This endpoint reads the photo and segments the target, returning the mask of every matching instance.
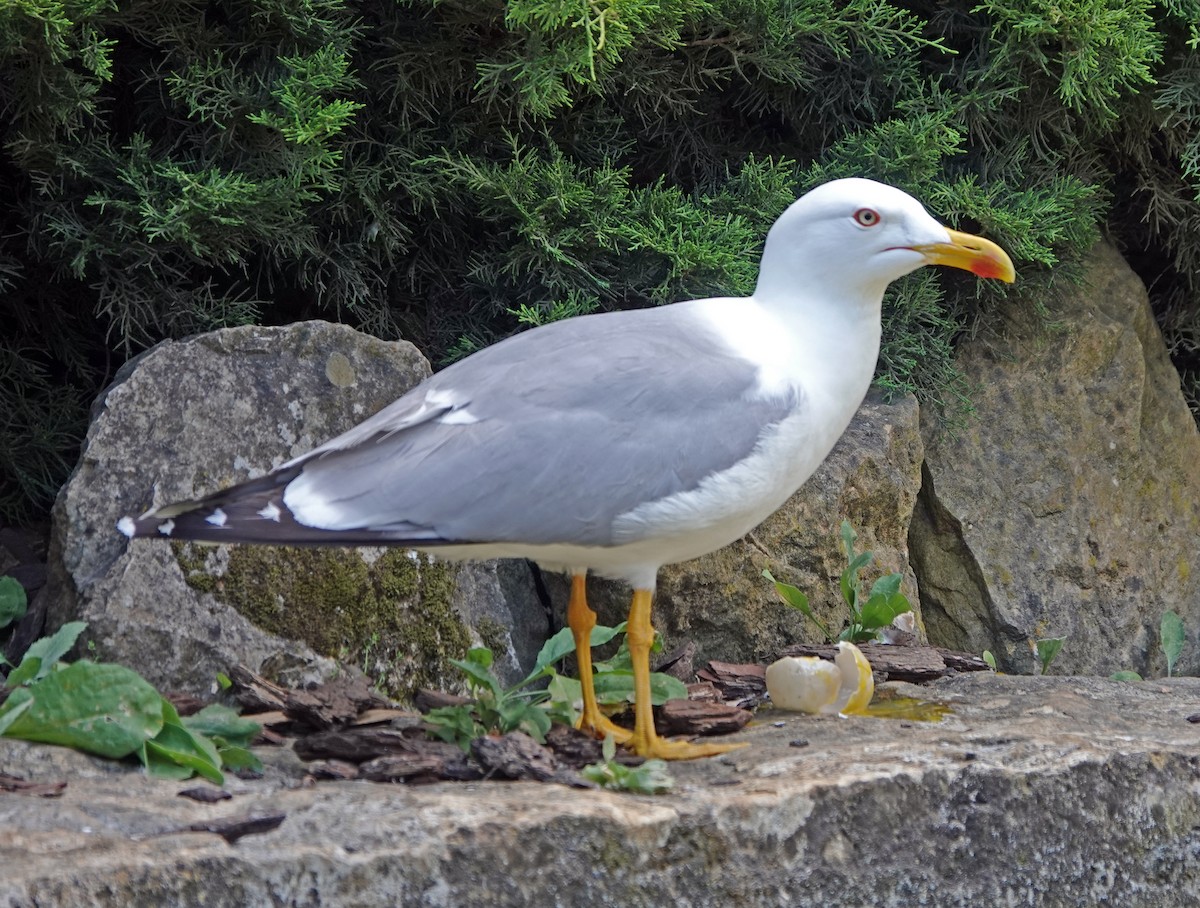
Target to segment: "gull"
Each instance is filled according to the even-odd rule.
[[[454,560],[522,557],[572,576],[567,618],[577,647],[583,703],[579,726],[599,736],[610,734],[644,757],[685,759],[721,753],[737,745],[669,740],[655,734],[650,688],[651,604],[660,567],[705,555],[742,537],[784,503],[820,465],[852,419],[873,379],[881,338],[881,303],[889,283],[925,265],[940,264],[1011,282],[1016,274],[1006,253],[989,240],[945,228],[907,193],[882,183],[854,177],[821,184],[790,205],[769,230],[753,295],[699,299],[648,309],[602,313],[562,320],[510,337],[435,374],[356,427],[259,478],[118,522],[128,537],[298,545],[398,545]],[[626,633],[635,679],[634,730],[617,726],[598,709],[592,679],[590,636],[597,619],[585,598],[587,572],[625,581],[634,589]]]

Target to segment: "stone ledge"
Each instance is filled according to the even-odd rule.
[[[765,711],[742,736],[751,746],[724,758],[672,766],[679,790],[668,796],[648,797],[525,783],[408,787],[346,782],[301,786],[302,768],[288,752],[275,752],[266,778],[255,783],[229,779],[234,799],[207,806],[176,796],[188,784],[152,782],[135,770],[58,749],[0,739],[0,768],[36,780],[69,779],[66,796],[56,801],[0,793],[0,905],[408,906],[854,906],[1193,906],[1200,900],[1200,726],[1186,720],[1200,712],[1200,679],[1121,683],[1091,678],[988,676],[961,676],[908,692],[948,702],[955,713],[939,724],[865,718],[838,720]],[[282,827],[229,844],[214,834],[171,832],[202,819],[286,810]]]

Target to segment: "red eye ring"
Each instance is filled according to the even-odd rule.
[[[878,212],[869,208],[862,208],[855,212],[854,219],[859,226],[868,227],[873,227],[878,225],[882,219]]]

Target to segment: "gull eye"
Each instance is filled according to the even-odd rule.
[[[862,208],[855,212],[854,219],[859,226],[868,227],[872,227],[877,225],[881,222],[881,217],[877,211],[869,208]]]

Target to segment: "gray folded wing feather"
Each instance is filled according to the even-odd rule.
[[[798,404],[794,397],[763,397],[756,392],[757,370],[680,306],[578,318],[516,336],[445,369],[366,422],[286,466],[302,470],[285,490],[284,501],[301,522],[331,530],[369,529],[414,542],[512,542],[539,544],[611,545],[614,518],[642,504],[695,488],[704,478],[732,466],[749,455],[766,429],[791,413]]]

